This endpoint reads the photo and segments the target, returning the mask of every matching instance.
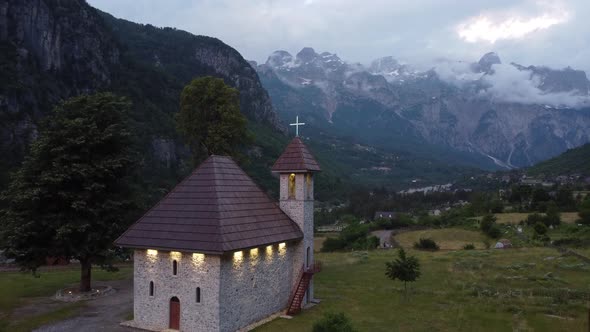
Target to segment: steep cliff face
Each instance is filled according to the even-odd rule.
[[[196,77],[208,75],[219,77],[240,91],[241,111],[254,123],[277,130],[283,130],[273,109],[269,96],[260,83],[257,73],[237,51],[215,38],[199,36],[171,28],[158,28],[117,19],[91,7],[83,0],[38,0],[22,1],[0,0],[0,105],[0,154],[6,157],[0,160],[0,184],[7,170],[19,164],[30,141],[34,138],[38,122],[60,101],[79,94],[107,90],[130,98],[134,105],[134,118],[138,124],[138,132],[149,159],[167,168],[178,162],[179,153],[186,153],[176,141],[173,114],[177,111],[180,93],[184,85]]]
[[[13,1],[1,0],[0,5],[0,43],[2,48],[0,98],[0,135],[3,152],[10,151],[8,160],[18,160],[35,129],[36,121],[60,100],[78,94],[96,90],[109,85],[111,81],[112,66],[118,64],[120,59],[119,48],[112,37],[107,31],[100,18],[82,1],[35,0],[27,1]]]
[[[165,72],[175,79],[182,87],[195,77],[209,75],[222,78],[228,84],[240,90],[240,102],[242,112],[248,117],[256,122],[265,123],[277,129],[281,127],[267,92],[262,86],[256,72],[246,60],[234,49],[215,38],[193,35],[187,32],[171,28],[159,28],[149,25],[143,25],[116,18],[106,13],[100,13],[120,42],[125,46],[125,52],[132,58],[146,66]]]

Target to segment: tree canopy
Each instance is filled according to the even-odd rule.
[[[407,256],[405,250],[402,248],[400,248],[398,254],[398,258],[390,262],[386,262],[386,276],[392,280],[399,280],[404,282],[404,287],[407,292],[407,282],[413,282],[417,280],[421,275],[419,262],[417,258],[413,256]]]
[[[194,158],[197,162],[212,154],[240,157],[239,149],[252,141],[246,129],[246,118],[240,113],[239,98],[239,92],[224,83],[223,79],[208,76],[195,79],[186,86],[181,93],[180,110],[176,117],[177,123],[177,129],[191,149]]]
[[[113,242],[128,225],[136,206],[134,199],[132,180],[139,161],[128,116],[131,106],[127,100],[108,93],[100,93],[72,98],[57,106],[39,127],[38,135],[20,169],[13,175],[9,188],[1,195],[6,207],[0,219],[2,243],[8,255],[24,268],[35,271],[38,266],[42,265],[48,256],[79,259],[82,267],[80,291],[90,291],[91,263],[105,264]]]

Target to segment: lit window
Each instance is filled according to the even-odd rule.
[[[254,248],[250,250],[250,255],[252,258],[256,258],[258,255],[258,248]]]
[[[147,252],[148,255],[153,256],[157,255],[157,250],[152,249],[148,249]]]
[[[173,263],[173,275],[177,275],[178,269],[178,264],[176,260],[174,260]]]
[[[149,296],[154,296],[154,285],[153,281],[150,281],[149,288]]]
[[[201,292],[200,287],[197,287],[196,290],[196,303],[200,303],[201,301]]]
[[[296,189],[295,185],[296,175],[293,173],[292,172],[289,176],[288,189],[288,196],[290,199],[294,199],[295,197],[295,193]]]

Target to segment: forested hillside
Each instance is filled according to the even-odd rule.
[[[551,175],[560,175],[575,174],[577,173],[585,175],[590,175],[590,144],[586,144],[577,148],[571,149],[562,154],[557,157],[548,160],[538,164],[528,169],[527,173],[534,175],[540,174]]]

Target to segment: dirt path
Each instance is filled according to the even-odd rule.
[[[125,320],[127,315],[131,314],[133,307],[133,282],[131,278],[127,280],[122,280],[103,282],[96,282],[96,285],[111,285],[117,292],[114,294],[93,300],[87,301],[85,306],[78,316],[59,322],[44,326],[33,331],[42,332],[80,332],[103,331],[123,332],[138,331],[134,329],[120,326],[119,323]]]
[[[371,235],[378,237],[380,240],[380,248],[390,247],[392,243],[391,244],[392,238],[391,239],[392,231],[393,230],[377,230],[372,232],[371,231]]]

